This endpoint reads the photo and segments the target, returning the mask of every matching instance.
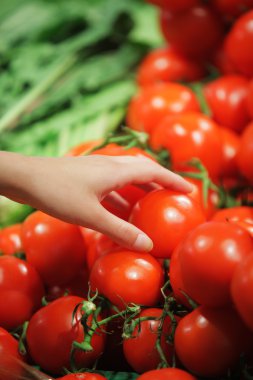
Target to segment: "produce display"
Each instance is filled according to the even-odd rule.
[[[120,209],[106,201],[101,202],[107,210],[141,229],[152,239],[154,246],[150,252],[129,251],[101,233],[85,227],[66,223],[42,212],[0,197],[0,380],[135,380],[248,380],[253,379],[253,117],[253,0],[127,0],[61,0],[54,2],[43,0],[3,1],[0,17],[0,33],[5,36],[0,42],[0,85],[3,95],[0,100],[0,149],[31,155],[70,156],[91,155],[126,156],[144,156],[185,177],[194,187],[190,194],[180,194],[173,189],[140,187],[129,185],[117,190],[129,206]]]

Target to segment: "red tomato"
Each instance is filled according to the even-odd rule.
[[[174,170],[185,170],[186,163],[193,158],[199,158],[208,171],[211,178],[218,178],[221,172],[222,156],[222,142],[220,132],[218,125],[206,116],[199,113],[185,113],[183,114],[170,116],[162,120],[157,126],[150,138],[150,145],[155,151],[165,147],[169,152],[171,156],[172,166]]]
[[[199,0],[146,0],[149,2],[160,7],[167,9],[173,12],[181,12],[190,8],[193,6],[197,5],[199,2]]]
[[[214,65],[219,71],[220,73],[225,75],[228,74],[234,74],[238,72],[228,57],[226,52],[225,49],[224,42],[222,42],[222,43],[214,52],[211,58],[211,60]]]
[[[100,145],[102,143],[102,139],[97,139],[99,140],[92,140],[87,142],[81,143],[77,145],[72,148],[67,152],[66,156],[76,156],[89,154],[90,150],[94,149],[95,147]]]
[[[251,117],[252,120],[253,118],[253,81],[252,79],[249,83],[249,88],[248,93],[247,104],[249,113]]]
[[[237,17],[248,10],[252,9],[253,7],[253,0],[213,0],[212,2],[212,6],[218,11],[227,16]]]
[[[66,223],[39,211],[36,211],[27,218],[23,224],[22,237],[27,260],[31,264],[36,268],[46,285],[59,285],[64,284],[70,281],[75,277],[82,267],[85,267],[85,247],[83,239],[78,226]]]
[[[204,66],[198,62],[185,57],[179,53],[174,51],[171,48],[167,47],[152,51],[147,55],[141,63],[138,70],[137,75],[137,81],[140,86],[152,85],[158,82],[183,81],[191,81],[198,80],[204,76],[205,74]]]
[[[239,171],[237,163],[237,157],[240,146],[240,139],[238,135],[231,130],[230,130],[226,128],[220,128],[220,131],[222,143],[222,154],[223,158],[222,169],[221,177],[224,178],[234,177],[238,177],[239,173]]]
[[[165,10],[167,9],[161,11],[161,27],[165,38],[170,46],[188,57],[197,58],[202,58],[209,56],[222,39],[223,33],[223,26],[221,21],[217,14],[211,10],[211,8],[207,6],[198,5],[178,14]]]
[[[0,380],[16,380],[22,375],[23,369],[19,362],[23,361],[23,357],[19,354],[18,347],[18,341],[12,337],[10,333],[0,327]]]
[[[123,342],[123,346],[124,354],[128,362],[135,372],[142,373],[154,369],[156,369],[161,361],[161,358],[156,348],[157,335],[161,320],[147,320],[145,321],[141,321],[136,327],[131,338],[125,339]],[[166,316],[162,330],[161,347],[168,363],[172,364],[173,349],[173,345],[168,342],[167,338],[171,333],[172,327],[170,318]],[[137,318],[153,317],[158,318],[162,316],[162,309],[154,308],[143,310]]]
[[[88,248],[93,242],[95,240],[100,237],[101,233],[97,231],[93,230],[89,228],[83,227],[80,226],[79,228],[81,232],[83,238],[86,246]]]
[[[60,380],[106,380],[106,378],[105,377],[101,375],[96,373],[83,372],[81,373],[72,373],[59,378],[57,379]]]
[[[193,300],[202,305],[213,307],[222,307],[231,303],[230,286],[234,272],[239,263],[248,255],[253,253],[253,240],[247,231],[235,224],[218,222],[208,222],[197,227],[189,233],[180,246],[179,253],[179,257],[181,268],[182,279],[185,291]]]
[[[14,224],[14,225],[7,227],[3,228],[5,229],[0,230],[0,252],[7,255],[11,255],[15,253],[19,253],[23,251],[23,249],[21,237],[21,224]]]
[[[177,355],[181,363],[190,371],[198,375],[206,377],[213,377],[222,375],[227,373],[234,365],[238,363],[240,355],[249,344],[252,337],[248,330],[237,315],[232,309],[211,309],[203,306],[196,309],[181,319],[176,329],[175,338],[175,347]]]
[[[253,331],[253,304],[252,300],[253,278],[253,255],[249,255],[237,268],[234,274],[232,281],[231,287],[232,297],[235,305],[241,317],[248,327]]]
[[[94,264],[98,258],[110,252],[119,250],[121,248],[115,244],[108,236],[101,234],[95,241],[89,245],[86,256],[87,264],[89,271],[91,270]]]
[[[163,271],[161,266],[154,257],[147,253],[140,253],[121,250],[123,251],[113,252],[99,258],[93,265],[90,276],[90,283],[93,291],[98,290],[98,292],[108,298],[111,303],[122,309],[129,303],[134,303],[149,306],[155,306],[160,299],[161,295],[160,290],[163,284]]]
[[[249,81],[242,76],[238,75],[226,75],[214,80],[206,85],[204,91],[206,99],[212,113],[212,118],[218,123],[237,132],[241,132],[250,119],[250,116],[247,107],[247,101]]]
[[[150,253],[154,256],[160,258],[169,258],[177,245],[185,235],[199,224],[205,222],[205,217],[202,210],[202,206],[196,202],[189,196],[163,189],[165,190],[157,190],[150,193],[140,200],[133,209],[130,219],[131,222],[147,234],[152,240],[154,244],[154,247]]]
[[[41,305],[41,300],[44,295],[44,290],[42,282],[37,272],[32,265],[12,256],[6,256],[8,255],[0,257],[0,299],[2,300],[0,303],[0,326],[8,330],[15,329],[26,321],[29,320],[32,315]]]
[[[196,380],[198,379],[185,371],[175,368],[164,368],[162,369],[161,369],[149,371],[143,374],[136,379],[138,380]]]
[[[221,209],[216,212],[212,218],[213,221],[222,222],[235,222],[235,223],[243,221],[246,222],[253,224],[253,209],[252,207],[244,206],[238,206],[229,208],[223,209]]]
[[[157,125],[163,120],[165,116],[173,114],[178,114],[189,111],[199,111],[200,109],[197,98],[193,92],[185,86],[175,83],[162,83],[143,88],[131,101],[128,108],[127,119],[127,123],[130,128],[140,131],[149,133],[155,130]]]
[[[225,47],[227,55],[238,71],[244,75],[251,77],[253,76],[253,48],[252,50],[253,42],[253,30],[252,26],[253,18],[253,11],[249,11],[243,15],[236,21],[231,29],[227,35]]]
[[[55,374],[61,374],[64,367],[70,370],[70,353],[73,341],[83,342],[84,337],[84,329],[81,323],[81,311],[79,307],[74,319],[73,314],[76,306],[84,301],[83,298],[72,296],[67,296],[58,299],[37,311],[32,317],[29,323],[26,336],[29,353],[34,361],[46,371]],[[85,352],[78,349],[74,356],[77,368],[86,368],[93,365],[103,351],[105,342],[105,334],[101,332],[95,333],[92,338],[91,343],[94,351]],[[91,321],[88,317],[88,324],[90,327]]]
[[[245,129],[242,134],[241,137],[241,142],[239,150],[237,157],[238,166],[241,173],[252,185],[253,183],[253,164],[252,166],[253,158],[253,122],[251,122]]]

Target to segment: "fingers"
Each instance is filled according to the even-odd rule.
[[[128,201],[115,191],[112,191],[103,199],[112,205],[112,206],[119,210],[130,210],[131,206]]]
[[[128,249],[136,251],[144,251],[148,252],[153,248],[153,244],[151,239],[139,229],[133,225],[117,217],[109,212],[105,209],[98,203],[95,210],[93,212],[93,220],[90,221],[90,226],[100,232],[108,236],[119,245]]]

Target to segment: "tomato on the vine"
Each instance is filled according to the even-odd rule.
[[[58,380],[105,380],[107,379],[103,376],[97,373],[83,372],[81,373],[74,373],[68,374],[62,377],[58,378]]]
[[[188,234],[181,244],[179,250],[179,258],[181,269],[182,279],[185,291],[193,300],[202,305],[213,307],[222,307],[228,305],[232,302],[230,291],[230,287],[233,275],[236,268],[244,258],[253,252],[253,240],[246,230],[233,223],[221,222],[215,222],[211,221],[198,226]]]
[[[249,347],[253,336],[232,308],[226,309],[213,309],[202,306],[196,309],[181,319],[176,329],[175,336],[175,347],[178,358],[185,368],[199,376],[208,377],[223,376],[239,362],[240,354]]]
[[[6,227],[1,230],[0,231],[0,253],[8,255],[11,255],[17,253],[21,253],[23,249],[23,246],[21,236],[21,224],[15,224],[10,226]]]
[[[59,285],[67,283],[75,277],[81,268],[85,267],[85,244],[78,226],[66,223],[58,219],[52,217],[40,211],[36,211],[27,218],[23,224],[22,233],[22,237],[27,260],[31,264],[35,267],[46,285]]]
[[[28,352],[32,359],[46,371],[55,374],[61,374],[64,368],[70,369],[70,357],[73,341],[82,342],[84,338],[84,328],[81,323],[82,314],[80,305],[85,299],[74,296],[66,296],[58,299],[37,311],[32,317],[28,326],[26,337],[28,348]],[[105,343],[105,333],[97,330],[91,338],[92,351],[85,351],[78,349],[75,350],[74,357],[76,368],[84,368],[93,365],[103,351]],[[91,327],[91,320],[88,316],[87,324]],[[73,314],[78,304],[78,306],[74,318]],[[98,316],[98,321],[101,319]]]
[[[133,209],[130,219],[131,222],[143,231],[152,239],[154,246],[150,253],[154,256],[160,258],[169,258],[177,245],[185,235],[199,224],[204,222],[206,218],[203,212],[202,206],[195,201],[190,195],[186,195],[163,189],[164,190],[156,190],[149,193],[137,203]]]
[[[15,329],[31,318],[33,314],[41,305],[41,301],[44,294],[44,289],[42,281],[39,275],[33,266],[30,264],[13,256],[5,255],[0,257],[0,300],[1,298],[0,307],[0,326],[8,330]]]
[[[177,83],[160,83],[146,87],[140,90],[138,94],[132,98],[129,105],[127,115],[127,123],[130,128],[143,132],[152,133],[160,122],[168,115],[200,110],[199,104],[194,92],[185,86]]]
[[[240,146],[237,157],[237,162],[241,173],[252,185],[253,183],[253,164],[252,166],[253,158],[253,122],[251,122],[244,130],[241,136]]]
[[[90,279],[91,289],[98,292],[108,298],[110,302],[120,308],[125,308],[126,304],[131,303],[139,304],[147,306],[155,306],[161,297],[161,288],[163,284],[164,276],[162,267],[155,258],[148,253],[140,253],[123,250],[122,251],[112,252],[97,259],[91,270]]]
[[[15,380],[19,378],[22,374],[23,370],[22,365],[19,363],[23,361],[22,355],[18,352],[18,341],[7,331],[0,326],[0,380]]]
[[[196,380],[198,379],[185,371],[177,368],[161,368],[163,369],[152,370],[145,373],[138,377],[137,380],[188,380]]]

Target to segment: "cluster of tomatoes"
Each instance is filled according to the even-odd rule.
[[[143,155],[158,161],[165,157],[167,167],[185,176],[193,185],[194,190],[188,195],[165,189],[151,191],[131,185],[118,190],[128,206],[122,209],[103,200],[103,206],[116,215],[132,223],[145,232],[153,240],[154,246],[150,253],[131,252],[116,245],[109,237],[90,229],[69,224],[35,210],[22,224],[10,226],[0,232],[0,380],[16,380],[25,376],[36,378],[36,371],[31,365],[39,366],[42,371],[60,379],[101,380],[106,378],[93,371],[86,371],[96,365],[97,369],[137,372],[140,380],[193,380],[199,378],[232,379],[250,379],[253,362],[253,210],[251,206],[253,177],[253,0],[217,0],[211,1],[189,0],[149,0],[161,8],[161,27],[169,46],[152,52],[140,64],[137,75],[139,91],[129,104],[126,121],[130,129],[127,135],[121,135],[106,142],[92,141],[74,147],[67,155],[95,154],[106,155]],[[148,139],[147,147],[143,142],[143,131]]]

